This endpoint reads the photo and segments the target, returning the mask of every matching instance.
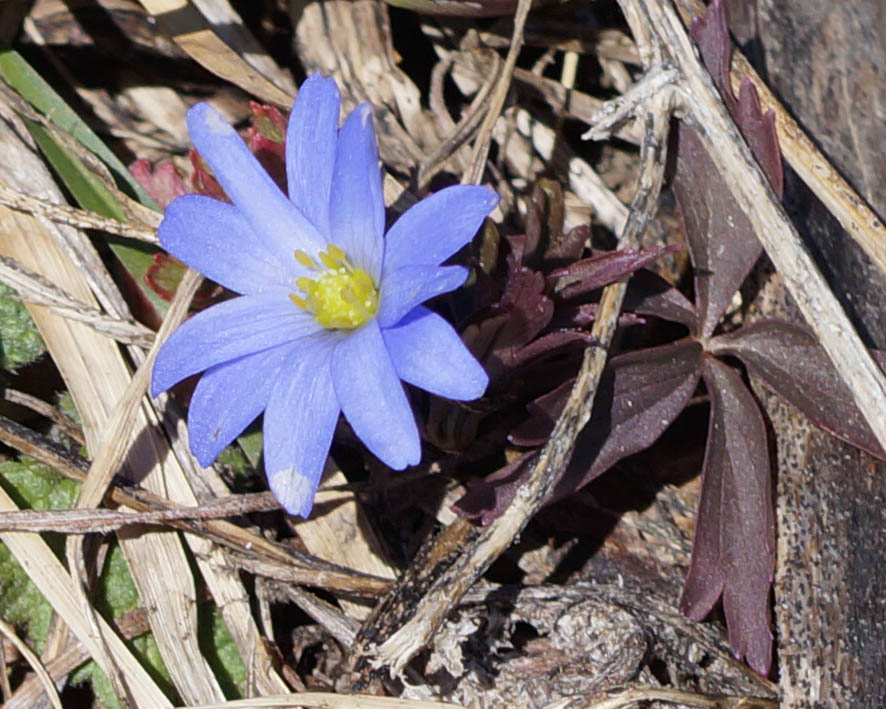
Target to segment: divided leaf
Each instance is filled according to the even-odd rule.
[[[705,337],[711,334],[731,301],[734,294],[760,255],[762,248],[747,217],[735,201],[698,136],[691,128],[682,123],[677,126],[677,158],[673,184],[694,267],[696,300],[701,320],[700,334]],[[762,114],[756,90],[750,81],[742,82],[739,99],[734,98],[729,81],[732,47],[726,24],[725,10],[720,0],[714,0],[703,18],[695,18],[692,34],[699,47],[706,66],[711,73],[725,103],[779,199],[783,190],[783,175],[772,111]]]
[[[641,269],[635,273],[628,285],[623,309],[641,315],[649,315],[685,325],[690,331],[695,332],[699,329],[699,317],[695,306],[678,290],[662,277],[651,271]]]
[[[669,245],[643,250],[627,249],[596,253],[591,257],[577,261],[564,268],[552,272],[549,277],[555,280],[554,292],[567,299],[583,296],[629,275],[651,263],[666,253],[679,249],[680,245]]]
[[[744,657],[757,672],[767,675],[772,661],[772,635],[770,625],[770,585],[773,579],[775,546],[769,458],[764,421],[755,400],[735,370],[712,357],[704,357],[703,376],[711,398],[710,424],[703,468],[703,484],[699,506],[691,563],[680,603],[680,610],[695,620],[703,619],[721,596],[731,645],[737,657]]]
[[[623,458],[646,449],[653,444],[685,408],[698,385],[703,349],[699,342],[683,340],[674,343],[619,355],[610,360],[601,382],[590,421],[579,437],[564,483],[578,472],[582,475],[576,488],[580,488],[610,468]]]
[[[468,482],[466,493],[452,506],[452,510],[458,515],[467,519],[477,520],[485,527],[501,515],[510,504],[519,488],[532,472],[533,464],[536,458],[534,450],[523,454],[510,463],[484,478],[473,479]]]
[[[715,337],[710,342],[711,351],[719,355],[732,355],[740,359],[748,369],[783,399],[798,409],[814,423],[845,441],[882,459],[886,459],[884,452],[857,406],[848,388],[827,354],[807,326],[782,321],[761,321],[728,334]]]
[[[735,293],[759,257],[762,249],[749,220],[736,202],[696,133],[686,125],[679,123],[676,169],[673,186],[693,265],[696,303],[699,314],[701,337],[710,336],[729,305]]]

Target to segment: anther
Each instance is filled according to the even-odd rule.
[[[317,268],[315,262],[311,258],[305,251],[301,250],[296,250],[294,254],[295,259],[301,264],[306,267],[316,270]]]

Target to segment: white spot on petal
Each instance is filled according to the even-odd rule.
[[[280,503],[292,514],[298,514],[304,517],[308,515],[313,504],[314,486],[310,480],[301,473],[291,468],[269,473],[269,486]]]
[[[214,133],[222,135],[232,133],[233,129],[230,125],[218,111],[213,109],[204,112],[203,116],[204,122],[207,128]]]

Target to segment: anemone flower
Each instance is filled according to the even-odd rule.
[[[277,187],[232,127],[210,106],[202,102],[189,110],[187,118],[191,137],[232,203],[197,195],[181,196],[169,205],[158,231],[160,243],[172,255],[239,295],[196,314],[181,325],[161,348],[154,365],[151,391],[153,396],[189,376],[203,372],[190,402],[188,426],[191,451],[202,465],[207,466],[263,411],[263,461],[271,490],[288,513],[308,516],[340,412],[372,453],[389,466],[397,470],[418,463],[422,454],[417,427],[402,381],[452,400],[470,400],[482,395],[488,382],[487,375],[445,320],[420,303],[461,286],[469,272],[464,267],[439,265],[470,241],[499,198],[487,187],[462,185],[441,190],[407,210],[386,233],[380,168],[370,105],[356,106],[339,129],[340,96],[334,81],[314,73],[301,87],[289,118],[285,154],[288,196]]]

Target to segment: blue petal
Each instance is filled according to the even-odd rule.
[[[296,206],[313,224],[325,238],[330,239],[329,215],[330,211],[330,197],[337,139],[340,104],[339,91],[334,80],[314,72],[301,86],[289,118],[285,150],[289,197]]]
[[[497,205],[500,197],[486,186],[459,185],[446,188],[419,202],[402,215],[390,229],[385,239],[384,276],[405,265],[437,265],[441,263],[470,241],[482,224],[483,220]]]
[[[394,327],[382,331],[384,341],[399,378],[427,391],[450,399],[468,401],[482,396],[488,384],[488,377],[483,368],[467,349],[456,332],[443,318],[423,307],[416,307]]]
[[[228,124],[220,113],[206,103],[198,103],[188,111],[187,118],[190,135],[197,149],[212,169],[214,175],[234,204],[261,235],[278,251],[289,256],[297,249],[315,252],[323,248],[325,240],[316,229],[283,194],[254,156],[234,129]]]
[[[393,469],[400,469],[418,463],[421,457],[421,448],[416,424],[408,400],[385,347],[377,322],[373,320],[347,336],[336,346],[332,359],[332,376],[334,388],[342,411],[357,435],[376,456]]]
[[[296,276],[292,266],[296,263],[290,252],[282,258],[266,245],[259,234],[234,206],[211,198],[199,195],[184,195],[170,204],[158,230],[159,241],[169,253],[214,281],[237,293],[254,294],[270,290],[274,287],[289,288]]]
[[[466,268],[458,266],[443,267],[435,266],[405,266],[387,275],[382,284],[380,294],[380,303],[377,319],[382,328],[394,325],[417,305],[435,296],[454,290],[464,283],[469,273]]]
[[[264,419],[264,463],[270,488],[277,499],[289,513],[305,517],[309,515],[340,411],[330,376],[330,356],[337,337],[328,333],[322,333],[317,336],[304,339],[298,343],[284,366],[268,401]]]
[[[292,351],[292,345],[283,345],[217,365],[207,370],[199,380],[190,402],[188,414],[188,432],[191,451],[203,467],[210,465],[222,450],[226,447],[264,410],[281,367]]]
[[[183,323],[170,337],[159,351],[153,369],[151,393],[155,395],[187,377],[221,363],[292,341],[316,332],[322,328],[311,314],[299,308],[286,297],[277,293],[243,296],[221,303],[199,313]]]
[[[354,265],[366,271],[375,282],[379,282],[383,252],[384,206],[380,168],[370,105],[365,103],[356,107],[347,118],[339,134],[332,183],[330,218],[332,242],[342,248],[351,258]]]

